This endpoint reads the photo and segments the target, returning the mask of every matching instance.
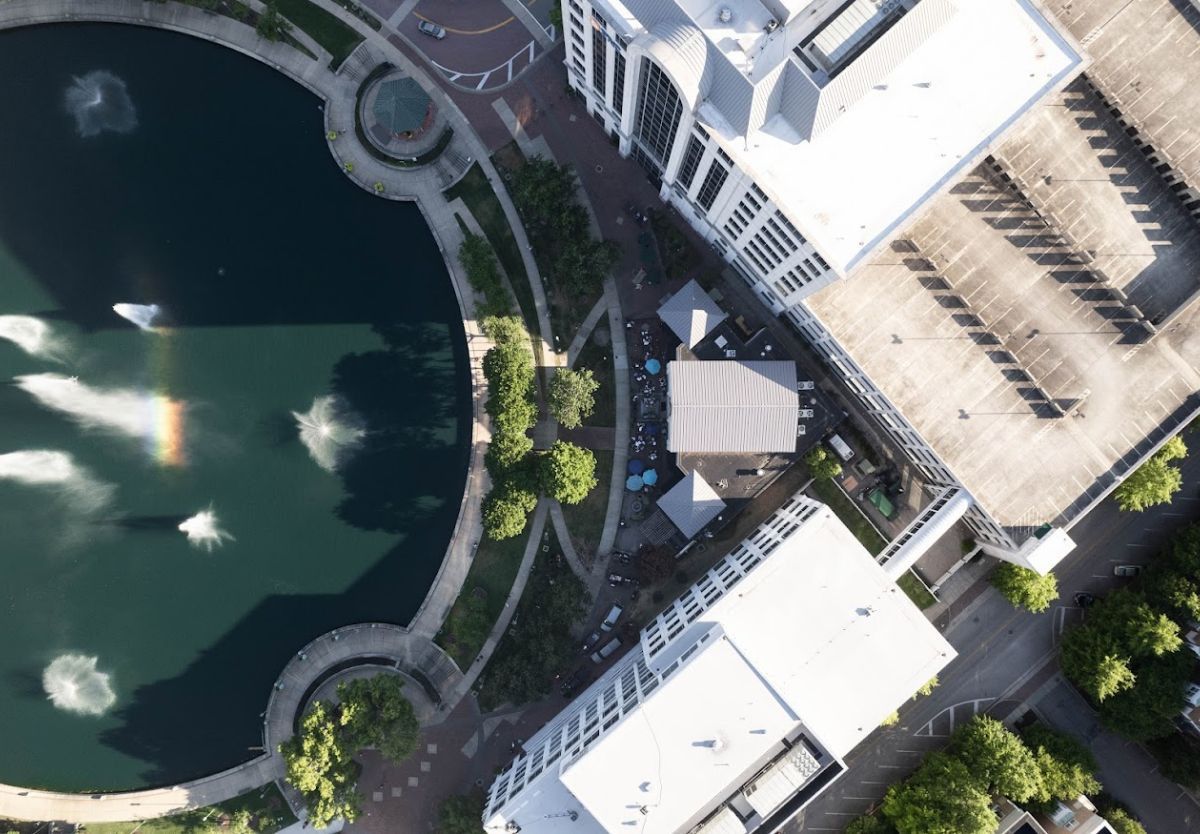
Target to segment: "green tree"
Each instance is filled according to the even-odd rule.
[[[511,184],[512,195],[531,236],[542,237],[553,231],[561,231],[564,223],[579,224],[579,217],[563,218],[565,211],[569,206],[576,205],[576,179],[574,173],[566,166],[561,166],[541,156],[533,156],[516,173]]]
[[[939,678],[936,674],[924,684],[914,693],[913,700],[919,697],[930,695],[939,684]]]
[[[352,759],[352,751],[340,735],[333,710],[326,702],[316,701],[302,720],[300,730],[279,747],[285,763],[287,780],[304,798],[309,814],[308,822],[315,828],[325,828],[338,817],[353,823],[359,813],[361,799],[355,789],[357,769]]]
[[[1146,597],[1157,606],[1169,612],[1176,621],[1200,620],[1200,586],[1183,574],[1169,568],[1157,568],[1145,579]]]
[[[1179,626],[1168,617],[1150,606],[1140,594],[1125,588],[1111,594],[1093,610],[1092,627],[1102,630],[1131,657],[1159,656],[1179,649],[1182,643],[1179,633]]]
[[[1196,658],[1189,652],[1175,652],[1161,657],[1150,657],[1139,664],[1136,675],[1136,685],[1104,701],[1099,708],[1102,723],[1107,727],[1133,740],[1144,741],[1173,734],[1176,730],[1175,719],[1185,706],[1184,688],[1190,679]]]
[[[1022,732],[1022,737],[1032,751],[1042,778],[1044,793],[1034,799],[1045,805],[1054,800],[1070,800],[1082,794],[1094,794],[1102,788],[1095,777],[1096,763],[1090,752],[1070,736],[1040,724],[1035,724]]]
[[[517,536],[524,530],[528,515],[536,506],[538,496],[528,491],[503,482],[494,486],[482,503],[481,510],[482,522],[485,534],[494,541]]]
[[[264,11],[259,17],[256,27],[257,34],[267,40],[274,41],[283,40],[291,30],[291,24],[280,14],[275,0],[267,0]]]
[[[383,673],[367,678],[358,678],[340,683],[336,691],[340,702],[339,720],[345,739],[352,749],[375,748],[385,757],[395,762],[404,761],[416,748],[420,728],[412,706],[402,691],[405,682],[397,675]]]
[[[1162,775],[1192,791],[1200,789],[1200,743],[1180,733],[1175,733],[1165,737],[1152,740],[1146,744],[1159,765]]]
[[[255,830],[251,813],[248,809],[242,808],[235,811],[230,815],[228,823],[228,829],[231,834],[253,834]]]
[[[1005,727],[1002,722],[980,714],[954,732],[948,751],[958,757],[978,780],[985,793],[1004,795],[1019,804],[1045,793],[1045,788],[1032,753],[1019,737]]]
[[[1103,811],[1103,815],[1117,834],[1147,834],[1145,827],[1125,810],[1117,807],[1109,807]]]
[[[555,275],[560,284],[570,291],[583,293],[593,290],[601,284],[605,275],[609,272],[619,259],[620,249],[616,244],[610,241],[599,241],[586,238],[573,240],[571,245],[564,247],[555,262],[554,269]]]
[[[497,432],[491,437],[485,457],[485,464],[490,473],[499,473],[516,465],[533,449],[533,440],[523,432]]]
[[[487,315],[505,314],[513,308],[508,290],[505,286],[493,249],[484,237],[470,233],[466,233],[458,251],[459,260],[473,289],[485,297],[484,308],[480,311]]]
[[[890,787],[882,804],[882,811],[900,834],[994,834],[998,820],[991,808],[990,798],[964,764],[954,756],[934,751],[906,782]]]
[[[484,808],[484,798],[481,791],[477,790],[465,795],[453,795],[444,800],[439,807],[436,834],[481,834],[481,819]]]
[[[1035,571],[1004,561],[992,572],[991,583],[1013,605],[1035,613],[1044,612],[1059,596],[1056,577],[1052,572],[1041,576]]]
[[[846,828],[843,834],[896,834],[896,830],[887,819],[880,815],[866,815],[853,820]]]
[[[563,427],[570,429],[578,428],[593,411],[595,406],[594,396],[600,385],[590,369],[575,370],[567,369],[559,369],[554,375],[548,387],[547,401],[550,413]]]
[[[1129,660],[1116,654],[1117,648],[1107,636],[1087,626],[1079,626],[1068,632],[1063,640],[1061,648],[1061,666],[1067,677],[1096,702],[1100,702],[1134,685],[1135,677],[1129,666]]]
[[[529,344],[529,336],[522,320],[516,316],[487,316],[480,320],[480,326],[485,335],[497,344],[514,343]]]
[[[840,476],[843,470],[840,462],[822,444],[814,447],[805,455],[804,460],[812,477],[819,481],[832,479]]]
[[[540,462],[540,474],[543,490],[551,497],[563,503],[574,504],[580,503],[596,485],[595,468],[595,456],[592,451],[564,441],[556,441],[549,451],[542,456]]]
[[[1120,508],[1127,511],[1140,511],[1152,506],[1169,502],[1182,486],[1182,474],[1177,467],[1170,465],[1171,461],[1185,457],[1188,451],[1182,439],[1178,436],[1172,438],[1153,456],[1130,474],[1122,484],[1113,492]]]

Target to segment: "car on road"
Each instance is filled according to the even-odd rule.
[[[446,38],[446,30],[440,25],[421,19],[418,23],[418,29],[421,33],[439,40]]]
[[[1119,565],[1113,568],[1114,575],[1118,577],[1129,578],[1138,576],[1142,571],[1142,567],[1138,565]]]
[[[1086,608],[1091,606],[1095,603],[1096,599],[1094,595],[1086,592],[1075,593],[1073,598],[1075,605],[1081,608]]]
[[[600,628],[602,632],[608,632],[613,629],[620,617],[623,611],[623,607],[619,605],[614,604],[601,624]]]
[[[618,648],[623,644],[619,637],[615,637],[599,650],[595,652],[591,655],[591,659],[594,663],[599,664],[616,652]]]

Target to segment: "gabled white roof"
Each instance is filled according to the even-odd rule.
[[[671,361],[667,366],[669,412],[667,448],[672,452],[722,453],[795,452],[799,409],[795,363],[791,361],[755,361],[707,360],[703,361]]]
[[[719,515],[726,505],[708,483],[697,472],[693,471],[659,499],[658,505],[684,536],[690,538],[694,536],[707,524]]]
[[[704,338],[721,321],[727,317],[727,313],[723,311],[701,286],[694,279],[689,281],[658,308],[658,315],[689,349]]]

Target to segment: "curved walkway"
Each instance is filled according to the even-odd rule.
[[[7,0],[0,4],[0,29],[55,22],[110,22],[149,26],[196,36],[227,46],[275,68],[326,100],[326,122],[331,150],[347,174],[363,188],[387,199],[416,200],[440,246],[462,311],[472,374],[474,414],[470,471],[453,537],[434,584],[408,628],[379,623],[339,628],[303,647],[281,673],[264,714],[264,752],[258,758],[217,774],[175,786],[123,793],[71,794],[0,785],[0,818],[77,822],[102,822],[146,819],[226,800],[283,776],[283,763],[275,748],[290,735],[296,713],[310,686],[332,667],[357,658],[388,657],[399,669],[429,681],[440,695],[442,716],[469,690],[470,681],[432,640],[462,587],[481,531],[479,508],[488,481],[481,457],[490,436],[483,408],[482,356],[490,346],[475,320],[476,298],[455,255],[463,235],[441,192],[468,168],[474,154],[493,185],[500,182],[483,146],[453,102],[397,48],[333,2],[314,1],[363,34],[367,41],[337,73],[289,46],[261,39],[248,25],[185,5],[132,0]],[[353,131],[353,107],[361,71],[374,53],[417,78],[448,116],[456,137],[437,163],[417,168],[393,168],[373,158],[358,143]],[[544,333],[550,332],[540,277],[528,249],[528,242],[511,200],[502,186],[495,190],[522,250]],[[554,357],[543,337],[544,356]],[[499,622],[493,636],[504,633]]]

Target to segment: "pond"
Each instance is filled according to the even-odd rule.
[[[120,789],[173,783],[244,762],[261,742],[261,717],[277,673],[305,642],[337,626],[364,621],[409,622],[439,568],[460,506],[469,450],[470,386],[460,313],[438,248],[416,205],[380,200],[349,183],[327,151],[319,99],[287,78],[245,56],[188,36],[132,27],[72,23],[0,33],[0,98],[6,114],[0,142],[0,381],[0,662],[0,783],[68,790]]]

